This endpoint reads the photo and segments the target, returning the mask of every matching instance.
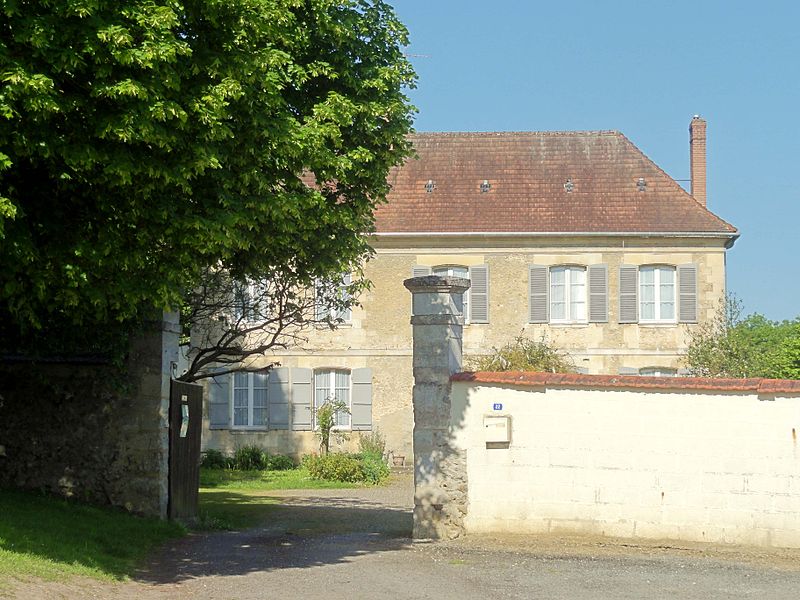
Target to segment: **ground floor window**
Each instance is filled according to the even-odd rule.
[[[351,422],[350,418],[351,402],[351,380],[349,370],[317,370],[314,375],[315,390],[314,401],[314,411],[326,403],[333,400],[339,400],[347,406],[347,410],[336,411],[335,420],[335,427],[342,428],[350,428]]]
[[[232,395],[232,423],[234,428],[263,427],[267,425],[267,389],[268,375],[261,373],[234,373]]]
[[[647,367],[639,370],[639,374],[644,376],[667,377],[673,377],[677,375],[677,370],[675,369],[663,367]]]

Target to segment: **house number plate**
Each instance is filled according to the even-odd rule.
[[[503,410],[503,404],[501,403],[494,403],[493,406],[493,410],[498,411]]]

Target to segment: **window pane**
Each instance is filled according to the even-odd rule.
[[[246,388],[244,389],[234,389],[234,426],[248,426],[248,392]]]
[[[655,319],[655,302],[641,302],[640,306],[640,310],[641,314],[640,318],[644,320],[651,320]]]
[[[570,281],[570,319],[574,321],[580,321],[585,320],[585,270],[581,269],[570,269],[568,273]]]
[[[335,393],[336,399],[342,402],[350,409],[350,373],[345,371],[337,371],[335,374]],[[350,425],[350,416],[349,411],[343,411],[337,411],[335,422],[337,426],[345,427]]]
[[[674,320],[675,316],[675,312],[674,303],[670,302],[662,302],[660,306],[660,319],[667,320]]]

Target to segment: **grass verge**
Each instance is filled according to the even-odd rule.
[[[240,529],[256,526],[268,521],[272,513],[279,503],[279,499],[271,497],[265,492],[280,490],[303,489],[337,489],[359,487],[358,484],[313,479],[305,468],[301,467],[296,469],[280,471],[201,469],[200,480],[200,512],[198,526],[202,529]]]
[[[217,489],[262,491],[296,489],[338,489],[360,487],[359,484],[313,479],[306,468],[301,467],[296,469],[280,471],[237,470],[219,469],[201,469],[200,478],[200,487]]]
[[[134,516],[117,509],[97,507],[35,493],[0,489],[0,576],[23,578],[30,576],[52,580],[74,575],[86,576],[103,580],[120,580],[128,578],[149,552],[167,540],[184,534],[185,530],[178,524]]]

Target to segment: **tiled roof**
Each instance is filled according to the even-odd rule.
[[[457,373],[451,376],[451,381],[536,387],[555,387],[662,390],[680,391],[703,390],[727,392],[755,392],[761,394],[783,394],[800,395],[800,381],[755,378],[741,379],[726,379],[691,377],[667,377],[569,374],[513,371],[509,372],[469,372]]]
[[[387,203],[376,209],[377,233],[446,232],[624,233],[648,232],[736,234],[736,229],[702,206],[618,131],[592,132],[419,133],[412,136],[417,156],[389,174],[392,187]],[[485,179],[491,187],[488,192],[481,192],[480,186]],[[425,190],[427,181],[434,181],[435,189],[429,193]],[[572,183],[572,192],[564,188],[569,179]],[[644,180],[644,191],[639,190],[639,178]]]

